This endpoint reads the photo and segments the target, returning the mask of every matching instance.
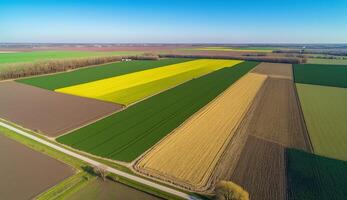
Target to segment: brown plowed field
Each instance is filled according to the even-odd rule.
[[[210,185],[210,178],[220,157],[252,103],[254,98],[268,76],[250,73],[231,86],[221,95],[189,119],[166,138],[157,145],[142,158],[140,160],[134,168],[147,175],[155,177],[194,191],[205,191]]]
[[[48,136],[53,137],[57,136],[67,131],[72,130],[78,127],[112,113],[122,108],[122,106],[115,104],[103,102],[91,99],[57,93],[12,81],[0,82],[0,118],[7,120],[29,129],[40,132]]]
[[[6,137],[0,132],[0,163],[1,161],[0,170],[0,199],[6,200],[19,199],[32,199],[36,196],[70,176],[74,174],[73,168],[43,154],[35,151],[21,144]]]
[[[269,78],[264,85],[264,89],[254,112],[251,120],[247,128],[248,133],[283,145],[287,147],[291,147],[305,150],[309,150],[310,148],[308,144],[306,129],[299,108],[296,96],[295,97],[294,86],[292,80],[273,78]]]
[[[264,62],[258,65],[257,66],[257,67],[252,70],[253,73],[257,73],[267,75],[271,77],[275,77],[287,79],[293,79],[292,66],[291,64],[273,63],[268,63]]]
[[[285,171],[284,148],[280,145],[250,136],[241,154],[240,159],[234,172],[231,178],[232,181],[240,185],[248,191],[252,200],[284,200],[285,198],[286,187],[285,180]]]

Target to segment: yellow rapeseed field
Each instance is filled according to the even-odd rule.
[[[136,163],[135,169],[142,173],[173,183],[192,190],[204,190],[208,185],[208,181],[216,165],[218,160],[246,113],[257,93],[265,81],[268,76],[264,75],[250,73],[241,78],[240,80],[231,86],[211,103],[207,105],[155,146]]]
[[[166,66],[119,76],[86,83],[68,87],[56,89],[55,91],[63,93],[86,97],[123,104],[127,105],[177,85],[194,78],[199,77],[216,70],[226,67],[230,67],[242,62],[242,61],[233,60],[211,59],[201,59],[197,60],[181,63]]]

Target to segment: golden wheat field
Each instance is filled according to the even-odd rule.
[[[184,188],[197,191],[201,191],[208,186],[209,179],[225,147],[233,136],[233,135],[252,102],[258,91],[268,76],[264,75],[250,73],[242,78],[230,87],[212,102],[207,105],[154,147],[135,164],[135,169],[141,173],[167,181]]]

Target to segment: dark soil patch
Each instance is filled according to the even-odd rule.
[[[13,200],[16,199],[32,199],[36,196],[70,176],[74,174],[74,169],[48,156],[33,150],[25,146],[6,137],[0,133],[0,158],[1,162],[0,169],[0,199],[9,199]]]
[[[53,137],[60,135],[65,132],[75,129],[85,124],[96,120],[104,116],[112,113],[122,108],[122,105],[113,104],[85,98],[57,93],[27,85],[11,81],[0,83],[0,117],[24,127],[41,133],[48,136]]]

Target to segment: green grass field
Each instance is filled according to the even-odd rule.
[[[347,161],[347,88],[341,88],[322,86],[303,84],[296,84],[307,127],[313,146],[315,153],[325,156]]]
[[[131,51],[107,52],[102,52],[82,51],[35,51],[31,52],[27,52],[9,53],[1,53],[0,56],[0,66],[1,68],[1,64],[10,63],[34,62],[40,60],[57,59],[75,58],[88,57],[99,56],[103,56],[130,55],[135,55],[142,54],[142,52]]]
[[[331,86],[338,87],[347,87],[347,66],[343,65],[330,65],[308,64],[296,64],[298,65],[293,65],[293,67],[295,82],[298,83],[311,84]]]
[[[135,159],[169,133],[202,107],[212,100],[223,91],[258,64],[255,62],[244,62],[231,68],[224,68],[199,78],[190,81],[138,103],[121,112],[117,113],[85,127],[63,136],[57,139],[57,141],[92,154],[117,160],[129,162]]]
[[[307,63],[312,64],[319,64],[336,65],[347,65],[347,59],[327,59],[313,58],[309,58],[307,62]]]
[[[172,59],[165,59],[154,61],[138,61],[120,62],[87,68],[83,68],[69,72],[60,73],[51,75],[42,76],[16,80],[19,82],[50,90],[54,90],[56,89],[70,86],[89,82],[112,77],[126,74],[143,70],[150,69],[172,64],[188,61],[192,59],[186,59],[174,58]]]
[[[288,200],[339,200],[346,199],[347,195],[347,162],[327,158],[315,155],[294,149],[286,149],[287,167],[287,188]]]

